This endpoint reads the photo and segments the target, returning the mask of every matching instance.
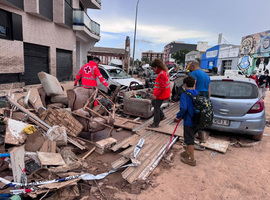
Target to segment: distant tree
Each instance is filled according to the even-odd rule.
[[[141,65],[141,61],[138,60],[140,59],[136,59],[134,62],[135,67],[136,66],[140,66]]]
[[[171,57],[176,60],[174,61],[179,65],[184,65],[185,61],[185,58],[186,54],[190,52],[189,50],[185,49],[183,50],[181,50],[177,52],[173,53]]]
[[[142,62],[144,62],[146,64],[150,64],[151,63],[149,59],[150,58],[144,57],[142,57]]]

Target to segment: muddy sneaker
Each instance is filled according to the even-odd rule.
[[[192,166],[196,166],[196,160],[192,160],[188,157],[189,158],[181,158],[181,161],[186,164]]]
[[[188,158],[189,156],[189,154],[188,153],[184,151],[185,152],[183,152],[180,154],[181,158]]]

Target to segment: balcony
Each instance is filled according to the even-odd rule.
[[[73,29],[80,32],[85,33],[91,37],[96,38],[98,41],[100,38],[100,25],[96,22],[90,19],[90,18],[84,11],[80,10],[75,10],[74,8],[73,13]]]
[[[24,0],[0,0],[0,4],[2,3],[6,5],[10,6],[17,9],[24,10]]]
[[[81,0],[81,1],[86,8],[97,9],[101,9],[101,0]]]

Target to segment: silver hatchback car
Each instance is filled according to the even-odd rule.
[[[210,129],[226,132],[231,132],[243,134],[253,135],[253,139],[257,140],[261,140],[263,135],[264,129],[266,124],[265,109],[263,100],[259,96],[258,88],[254,80],[248,78],[235,76],[211,76],[211,97],[210,99],[212,103],[214,113],[213,124]]]

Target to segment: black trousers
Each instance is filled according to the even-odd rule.
[[[162,104],[164,100],[157,99],[153,99],[152,102],[153,107],[154,105],[154,123],[155,125],[159,125],[160,121],[160,119],[164,117],[164,114],[162,110],[161,109],[161,104]]]

